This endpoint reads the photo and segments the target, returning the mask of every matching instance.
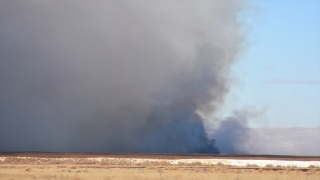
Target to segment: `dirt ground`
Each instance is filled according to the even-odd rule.
[[[171,153],[163,154],[156,154],[150,153],[146,154],[138,153],[40,153],[42,152],[36,153],[11,153],[13,152],[8,153],[0,152],[0,157],[37,157],[42,158],[40,157],[49,158],[91,158],[95,157],[126,158],[137,158],[160,159],[239,159],[262,160],[281,160],[304,161],[320,161],[320,156],[290,156],[268,155],[235,155],[213,154],[169,154]]]

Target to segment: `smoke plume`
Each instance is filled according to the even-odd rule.
[[[215,138],[216,140],[216,144],[219,149],[221,153],[232,154],[245,154],[249,151],[245,148],[246,144],[249,140],[249,136],[250,132],[248,127],[247,126],[247,121],[253,117],[259,115],[252,112],[248,112],[243,110],[244,111],[235,111],[232,116],[226,118],[222,120],[220,120],[219,126],[215,129],[210,130],[212,131],[209,135]]]
[[[212,140],[208,139],[204,127],[204,119],[199,115],[213,113],[221,106],[229,88],[228,79],[229,70],[241,46],[243,38],[237,16],[243,7],[243,2],[233,0],[213,1],[80,1],[10,0],[0,2],[0,151],[63,151],[92,152],[160,152],[183,153],[219,153]]]

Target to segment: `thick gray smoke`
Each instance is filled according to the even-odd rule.
[[[250,115],[254,117],[254,114],[246,112],[247,111],[236,111],[233,115],[222,120],[221,121],[219,127],[212,131],[214,132],[209,135],[212,136],[216,139],[216,144],[219,149],[221,153],[232,154],[244,154],[248,151],[244,148],[246,142],[249,140],[249,130],[247,126],[247,120],[250,119]]]
[[[243,7],[243,2],[234,0],[214,1],[82,1],[70,0],[66,1],[42,0],[1,0],[0,6],[0,151],[51,151],[132,152],[217,153],[212,140],[208,139],[200,114],[214,113],[217,107],[222,105],[224,97],[229,90],[228,75],[230,66],[234,61],[243,40],[237,16]]]

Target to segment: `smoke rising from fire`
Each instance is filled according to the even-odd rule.
[[[237,16],[243,7],[243,2],[231,0],[218,1],[47,1],[13,1],[0,1],[0,141],[0,151],[55,151],[128,152],[218,153],[217,149],[213,146],[204,129],[204,120],[199,114],[213,113],[222,105],[229,88],[228,79],[228,72],[241,46],[243,38]]]

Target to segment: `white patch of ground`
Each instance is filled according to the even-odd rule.
[[[132,158],[109,158],[105,157],[87,158],[48,158],[26,157],[0,157],[0,162],[5,163],[7,159],[14,158],[14,159],[22,162],[32,160],[32,162],[54,162],[58,164],[62,164],[66,163],[77,164],[87,163],[98,164],[106,162],[111,162],[115,164],[119,163],[123,163],[133,165],[139,165],[139,164],[156,162],[165,163],[169,163],[173,165],[180,165],[187,164],[200,163],[203,165],[219,165],[242,166],[247,166],[264,167],[269,166],[280,167],[299,167],[303,168],[312,166],[315,167],[320,168],[320,161],[301,161],[267,160],[246,160],[224,159],[177,159],[173,160],[167,159],[154,159]]]
[[[181,159],[173,160],[153,159],[143,159],[129,158],[125,158],[121,160],[127,161],[133,163],[154,162],[166,162],[172,164],[186,163],[184,164],[200,163],[206,165],[213,165],[221,163],[225,165],[238,166],[249,166],[256,165],[254,166],[264,167],[268,165],[278,166],[289,167],[307,167],[311,166],[320,167],[320,161],[293,161],[273,160],[242,160],[222,159]]]

